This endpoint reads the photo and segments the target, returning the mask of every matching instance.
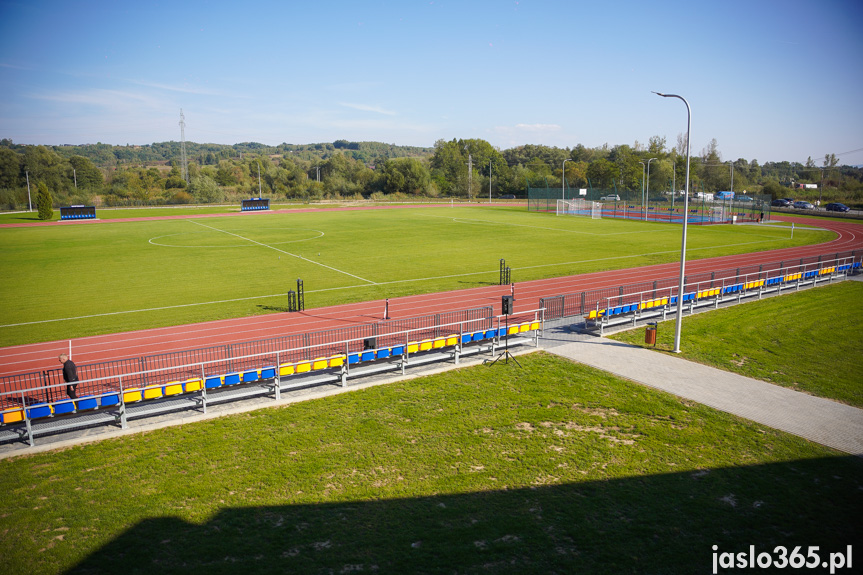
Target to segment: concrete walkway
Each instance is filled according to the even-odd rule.
[[[546,337],[540,342],[546,351],[614,374],[623,378],[679,396],[854,455],[863,456],[863,410],[830,400],[820,398],[669,355],[595,336],[573,334],[563,325],[546,330]]]

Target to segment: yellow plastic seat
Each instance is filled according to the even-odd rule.
[[[178,381],[170,382],[165,385],[162,391],[165,396],[170,396],[184,393],[183,392],[183,384]]]
[[[344,364],[345,360],[345,355],[341,355],[333,356],[329,359],[329,367],[340,367]]]
[[[161,386],[156,387],[152,387],[144,388],[143,393],[143,399],[154,399],[163,397],[163,391]]]
[[[24,410],[20,408],[9,410],[0,413],[0,422],[6,424],[18,422],[24,420]]]
[[[143,399],[142,390],[138,389],[132,389],[124,391],[123,395],[123,399],[124,403],[132,403],[140,401]]]
[[[410,354],[411,353],[415,353],[419,350],[419,346],[418,342],[408,342],[407,348],[407,352]]]
[[[328,362],[327,358],[315,358],[312,364],[312,369],[317,370],[324,369],[328,367]]]
[[[295,373],[295,368],[294,364],[288,363],[284,363],[279,366],[279,372],[280,376],[286,376],[291,375]]]
[[[433,339],[433,343],[432,348],[437,349],[444,347],[446,344],[446,340],[447,339],[444,337]]]
[[[310,361],[304,361],[296,363],[296,373],[305,373],[311,371],[312,365]]]
[[[199,378],[192,378],[194,379],[189,379],[184,382],[184,391],[188,393],[189,392],[200,391],[203,387],[203,381]]]
[[[453,346],[457,344],[458,342],[458,335],[453,334],[446,337],[446,341],[445,342],[446,346]]]

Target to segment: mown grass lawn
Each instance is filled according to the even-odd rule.
[[[863,351],[863,282],[844,281],[839,283],[685,317],[682,324],[681,357],[800,391],[846,403],[858,407],[863,407],[863,378],[859,372]],[[659,323],[656,350],[670,353],[673,348],[675,324],[672,320]],[[646,347],[643,328],[610,335],[612,339]]]
[[[863,462],[809,442],[540,352],[518,358],[522,365],[479,366],[297,404],[105,441],[55,452],[0,461],[0,555],[10,573],[513,573],[710,573],[714,544],[722,551],[773,551],[776,546],[819,545],[823,553],[841,551],[863,537]]]

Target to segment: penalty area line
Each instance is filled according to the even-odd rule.
[[[233,236],[258,245],[310,263],[316,265],[323,267],[341,274],[349,276],[372,285],[377,285],[377,283],[372,281],[339,269],[319,262],[314,261],[304,257],[249,238],[240,235],[235,233],[209,226],[194,220],[186,220],[192,223],[205,227],[212,230]]]

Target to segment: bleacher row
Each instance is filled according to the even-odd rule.
[[[390,369],[401,369],[403,374],[407,366],[454,358],[457,364],[459,355],[497,349],[508,336],[532,336],[535,343],[542,328],[541,309],[534,314],[535,319],[501,327],[472,331],[354,352],[294,362],[285,362],[257,369],[210,375],[137,388],[120,388],[108,392],[71,399],[25,405],[0,412],[0,442],[25,438],[33,446],[35,434],[59,432],[91,425],[115,423],[125,429],[129,406],[151,402],[154,407],[141,409],[133,415],[141,417],[197,406],[206,412],[206,404],[214,399],[209,393],[256,384],[257,388],[245,393],[226,395],[222,400],[230,400],[271,393],[279,400],[281,391],[301,386],[308,386],[327,381],[345,386],[352,367],[374,366],[355,376],[369,375]],[[292,378],[315,372],[327,372],[327,376],[317,381],[305,379],[293,384]],[[158,400],[185,397],[188,401],[182,404],[156,404]],[[59,417],[98,412],[99,416],[87,420]],[[515,345],[531,341],[523,337],[510,342]],[[40,429],[35,426],[49,419],[52,424]],[[201,372],[206,373],[206,366],[201,365]],[[477,343],[473,350],[466,347]]]
[[[807,280],[839,273],[844,273],[861,268],[861,261],[839,265],[833,265],[815,270],[794,273],[750,281],[737,282],[733,284],[685,292],[682,297],[682,303],[720,298],[725,295],[740,294],[753,290]],[[599,324],[613,317],[658,308],[666,309],[671,306],[676,305],[678,301],[678,295],[671,295],[649,299],[644,299],[641,294],[634,294],[628,297],[637,298],[641,301],[620,305],[601,307],[597,302],[597,308],[589,311],[583,318],[588,326]],[[611,296],[607,300],[619,299],[619,296]]]

